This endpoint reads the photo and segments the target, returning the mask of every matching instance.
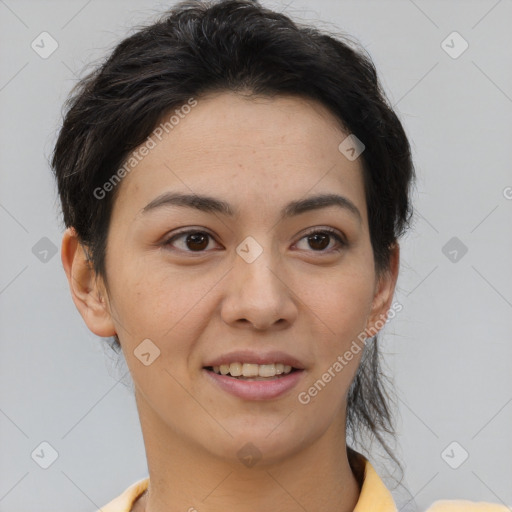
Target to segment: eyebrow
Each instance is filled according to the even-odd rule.
[[[207,195],[189,194],[166,192],[155,198],[142,209],[140,213],[146,213],[162,207],[178,206],[190,208],[209,213],[217,213],[229,217],[233,217],[239,214],[238,210],[234,208],[227,202]],[[303,213],[332,206],[336,206],[350,212],[362,224],[362,216],[359,210],[352,201],[345,197],[337,194],[320,194],[303,199],[291,202],[284,206],[280,213],[280,221]]]

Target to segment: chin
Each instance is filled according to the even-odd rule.
[[[234,429],[227,429],[234,437],[224,437],[223,442],[213,443],[211,439],[204,440],[205,446],[214,456],[221,458],[231,463],[242,464],[249,468],[258,465],[258,467],[271,466],[293,456],[313,442],[309,442],[305,433],[301,432],[290,432],[290,425],[285,428],[281,428],[285,425],[278,426],[282,419],[275,421],[270,429],[267,422],[263,427],[256,427],[245,429],[239,429],[238,435]]]

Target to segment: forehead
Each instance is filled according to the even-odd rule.
[[[350,161],[337,148],[348,135],[341,127],[337,118],[325,107],[316,101],[296,96],[250,97],[228,92],[223,92],[197,98],[194,106],[185,110],[168,112],[162,119],[163,124],[173,116],[166,130],[160,129],[157,136],[151,135],[151,148],[123,179],[115,207],[139,211],[150,201],[165,191],[178,190],[188,193],[216,195],[236,203],[242,211],[244,203],[254,207],[254,201],[267,201],[269,197],[292,200],[308,195],[308,191],[319,193],[335,192],[342,193],[364,210],[364,190],[360,158]]]

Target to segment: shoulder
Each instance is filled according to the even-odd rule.
[[[96,512],[131,512],[134,503],[143,493],[148,488],[149,480],[149,476],[133,483],[118,496]]]
[[[512,508],[500,504],[484,502],[476,502],[465,500],[438,500],[429,507],[426,512],[510,512]]]
[[[398,509],[390,491],[386,487],[379,475],[368,459],[361,454],[352,450],[349,454],[349,460],[355,475],[360,474],[362,464],[364,475],[359,500],[353,512],[398,512]],[[501,504],[485,502],[476,502],[467,500],[449,499],[435,501],[425,512],[512,512],[512,507],[506,506]]]

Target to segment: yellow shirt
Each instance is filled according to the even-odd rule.
[[[391,494],[369,461],[365,459],[364,479],[359,498],[355,508],[353,512],[398,512],[397,508]],[[510,508],[506,506],[483,502],[474,502],[463,500],[438,500],[425,512],[510,512]],[[147,488],[149,483],[149,476],[132,484],[123,493],[96,512],[130,512],[135,501]]]

